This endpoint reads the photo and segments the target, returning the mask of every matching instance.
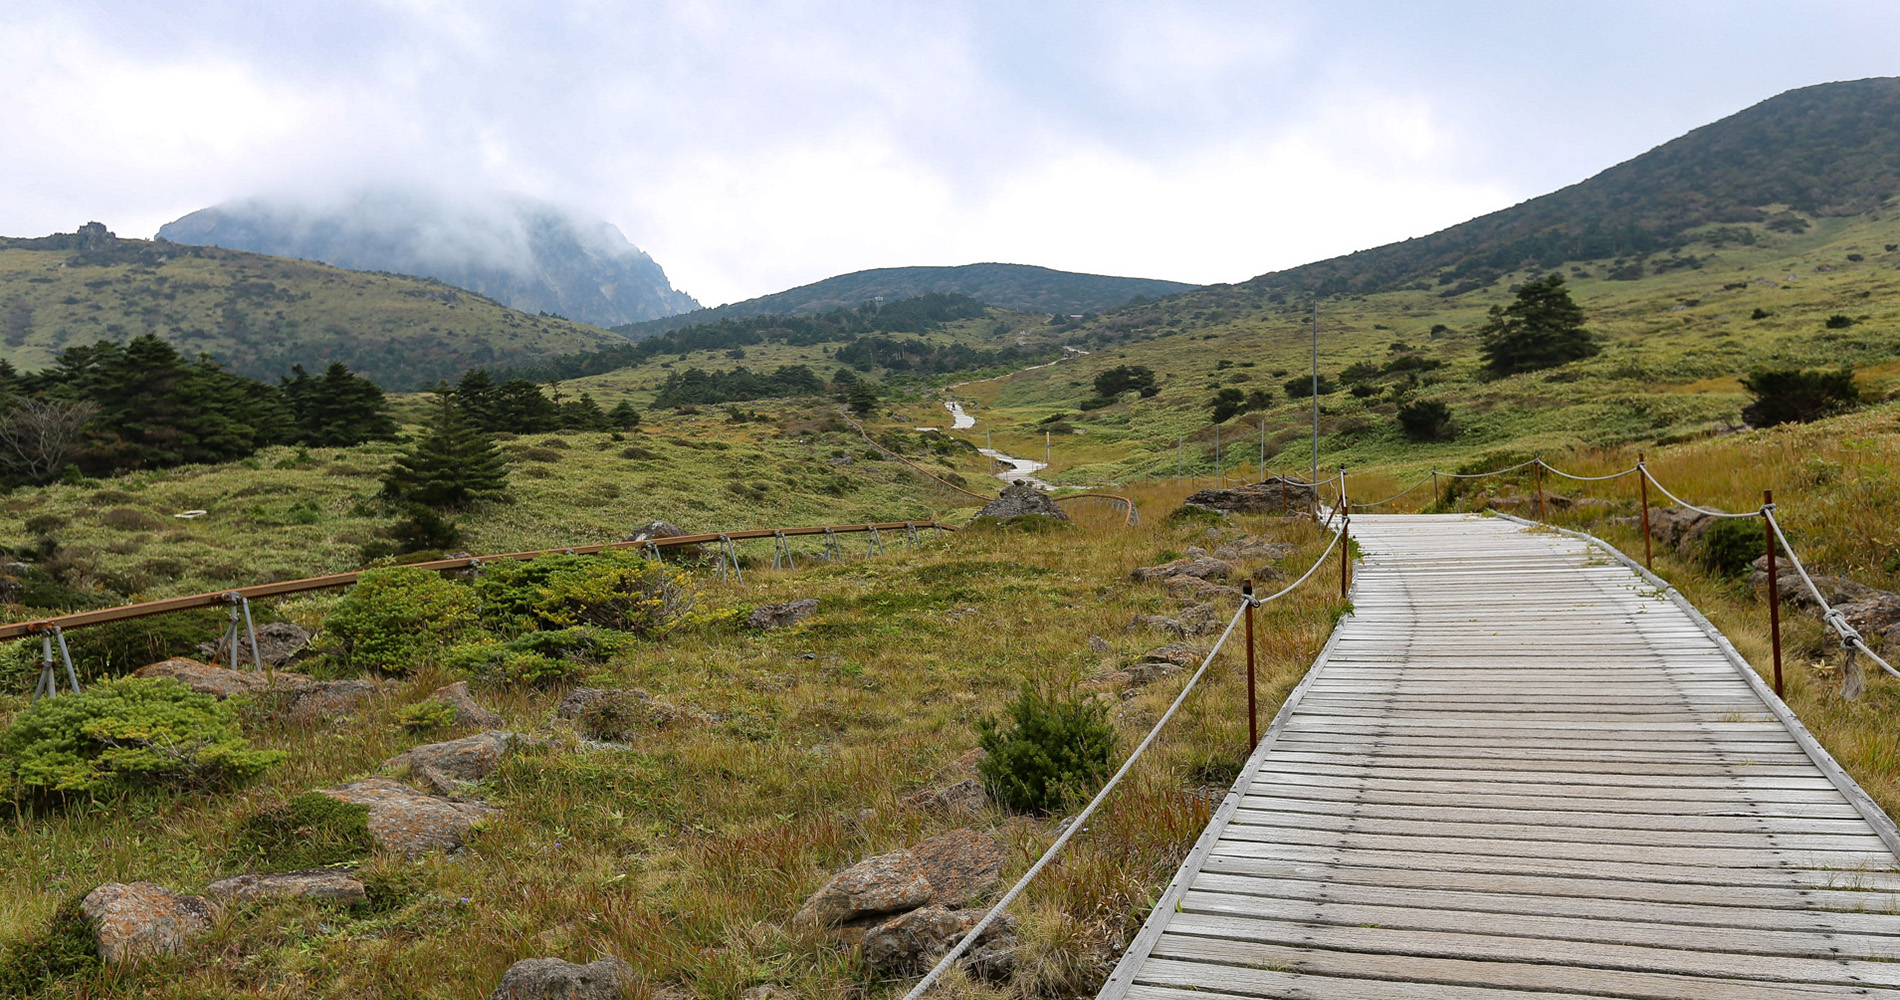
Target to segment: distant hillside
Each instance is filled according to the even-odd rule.
[[[196,211],[160,228],[158,237],[179,243],[220,247],[322,262],[352,270],[381,271],[435,278],[529,313],[545,312],[604,327],[658,318],[698,308],[696,300],[672,287],[660,266],[607,222],[583,216],[551,204],[512,194],[449,196],[416,190],[386,188],[361,191],[329,202],[255,198]]]
[[[74,233],[32,239],[0,238],[0,356],[23,369],[41,368],[67,347],[106,339],[123,342],[140,333],[154,332],[188,354],[210,353],[239,373],[272,381],[298,362],[315,372],[339,360],[391,390],[418,389],[477,365],[518,365],[625,342],[623,338],[584,324],[524,314],[481,296],[431,280],[344,270],[316,263],[169,242],[119,239],[95,222]]]
[[[1575,185],[1431,235],[1259,276],[1242,287],[1335,294],[1388,290],[1423,281],[1451,295],[1473,290],[1502,273],[1528,265],[1548,269],[1568,261],[1604,260],[1665,252],[1681,246],[1693,229],[1715,227],[1702,238],[1748,240],[1746,229],[1724,234],[1719,227],[1761,222],[1774,231],[1799,232],[1815,217],[1853,216],[1872,209],[1900,190],[1900,78],[1878,78],[1813,86],[1790,91],[1690,133]]]
[[[880,297],[893,301],[932,292],[967,295],[989,305],[1012,310],[1066,315],[1090,313],[1124,305],[1137,298],[1171,295],[1198,287],[1192,284],[1153,279],[1119,277],[1060,271],[1032,265],[982,263],[949,267],[897,267],[859,271],[737,303],[618,328],[619,332],[638,338],[723,319],[772,314],[803,314],[856,306]]]

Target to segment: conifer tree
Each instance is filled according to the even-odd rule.
[[[396,459],[384,481],[384,493],[394,499],[437,509],[451,509],[499,496],[506,486],[506,463],[491,437],[471,425],[454,404],[446,384],[436,389],[439,407],[427,432]]]
[[[1483,356],[1490,374],[1500,376],[1552,367],[1597,354],[1600,350],[1583,328],[1583,312],[1564,287],[1565,281],[1561,274],[1553,273],[1544,278],[1526,282],[1518,289],[1516,301],[1508,306],[1493,306],[1481,331]]]
[[[609,425],[614,429],[627,430],[639,425],[641,418],[639,413],[629,401],[622,400],[613,407],[607,414]]]
[[[396,436],[397,426],[389,413],[384,392],[376,384],[353,373],[342,362],[335,362],[321,378],[311,376],[299,365],[293,366],[292,375],[281,380],[280,388],[293,413],[297,426],[295,438],[298,443],[320,447],[346,447],[372,440],[390,439]]]

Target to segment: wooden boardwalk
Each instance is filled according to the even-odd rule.
[[[1101,998],[1298,997],[1319,1000],[1480,1000],[1529,996],[1741,999],[1900,996],[1900,877],[1894,826],[1693,613],[1615,559],[1581,540],[1492,517],[1372,516],[1353,519],[1364,556],[1353,590],[1354,609],[1286,707],[1104,990]]]

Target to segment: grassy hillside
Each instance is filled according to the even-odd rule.
[[[808,313],[851,307],[879,298],[892,301],[932,292],[963,294],[1004,309],[1059,315],[1079,315],[1122,306],[1137,298],[1154,298],[1187,291],[1198,286],[1181,282],[1067,272],[1029,265],[985,263],[950,267],[894,267],[855,272],[753,299],[614,329],[636,338],[723,319],[777,313]]]
[[[25,370],[45,366],[67,347],[106,339],[122,342],[141,333],[156,333],[189,355],[208,352],[239,373],[272,381],[298,363],[315,372],[338,360],[389,389],[420,388],[476,365],[526,364],[560,354],[624,343],[623,339],[597,328],[554,318],[527,315],[470,292],[425,279],[344,270],[320,264],[228,250],[114,238],[102,232],[29,239],[0,239],[0,357]]]

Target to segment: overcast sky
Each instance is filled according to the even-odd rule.
[[[1425,233],[1557,188],[1787,89],[1833,80],[1900,74],[1900,2],[1257,2],[503,3],[421,0],[167,3],[14,3],[0,6],[0,235],[42,235],[97,218],[124,236],[146,236],[186,211],[255,193],[333,190],[380,181],[513,190],[567,204],[611,221],[663,265],[676,286],[711,306],[866,267],[999,261],[1200,282],[1225,281]]]

